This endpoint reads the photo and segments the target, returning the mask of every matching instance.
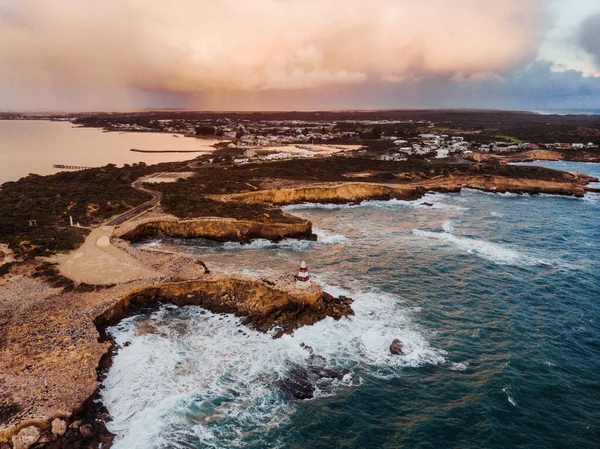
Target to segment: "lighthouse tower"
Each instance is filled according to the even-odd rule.
[[[302,260],[300,267],[298,275],[296,277],[296,287],[299,288],[303,289],[308,288],[311,284],[310,278],[308,274],[306,262]]]

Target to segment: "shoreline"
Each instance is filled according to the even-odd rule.
[[[96,447],[105,447],[112,440],[99,417],[106,417],[106,412],[98,401],[100,384],[118,348],[106,334],[106,328],[126,317],[161,306],[165,301],[177,305],[197,304],[216,313],[230,313],[244,317],[247,324],[262,332],[274,332],[274,338],[293,331],[300,326],[314,323],[329,315],[336,319],[353,314],[350,298],[336,299],[325,293],[316,285],[306,291],[297,291],[294,277],[261,279],[209,273],[202,262],[171,255],[158,255],[154,253],[146,255],[146,259],[168,259],[195,269],[195,274],[187,279],[168,282],[134,282],[93,292],[70,294],[64,309],[70,309],[74,303],[87,302],[94,296],[92,308],[87,307],[85,317],[80,317],[78,322],[72,323],[69,310],[65,310],[65,318],[73,329],[89,328],[86,340],[95,346],[96,362],[88,363],[87,383],[88,395],[81,396],[82,391],[66,393],[69,398],[60,393],[38,412],[32,409],[28,416],[14,420],[0,430],[0,442],[7,443],[20,432],[33,426],[41,436],[39,442],[50,448],[71,448],[87,446],[92,440],[97,443]],[[68,360],[61,362],[52,355],[51,360],[55,375],[47,372],[48,385],[55,385],[55,377],[64,378],[62,366]],[[52,435],[52,421],[59,419],[66,431],[61,435]],[[10,401],[5,397],[0,405],[4,421],[8,416]],[[8,350],[20,351],[11,344],[12,337],[7,335]],[[26,412],[21,405],[13,410],[18,414]],[[81,346],[83,342],[70,341],[70,345]],[[25,359],[32,348],[24,349]],[[85,353],[85,347],[81,347],[76,353]],[[37,386],[42,392],[49,387]],[[43,301],[47,302],[49,296],[43,295]],[[48,353],[39,354],[43,357],[50,357]],[[71,382],[80,376],[75,373]],[[71,369],[79,370],[79,364]],[[197,276],[199,270],[205,274]],[[35,382],[38,375],[30,379]]]
[[[9,312],[6,330],[8,338],[1,350],[12,351],[13,360],[4,361],[14,374],[6,388],[18,387],[28,400],[0,400],[0,412],[5,415],[25,413],[22,419],[0,430],[0,442],[7,442],[22,429],[33,426],[39,429],[43,443],[52,448],[73,447],[75,435],[79,443],[98,437],[106,444],[109,437],[102,428],[70,427],[79,416],[93,415],[93,421],[104,413],[101,408],[95,409],[100,380],[117,348],[101,333],[112,319],[122,319],[135,311],[135,304],[158,306],[165,298],[179,305],[191,303],[215,308],[217,312],[239,314],[254,317],[247,322],[265,330],[274,323],[282,324],[280,315],[269,313],[291,301],[276,292],[273,302],[254,312],[243,308],[229,296],[221,303],[217,300],[221,287],[215,291],[215,285],[229,283],[229,292],[240,292],[239,297],[248,298],[258,290],[265,292],[278,290],[258,279],[240,281],[234,276],[212,275],[200,261],[171,254],[149,254],[118,238],[134,241],[155,231],[186,238],[202,237],[220,241],[249,241],[253,238],[266,238],[275,241],[290,237],[311,238],[313,223],[290,215],[291,222],[280,228],[267,220],[254,221],[248,231],[240,230],[245,221],[222,217],[201,217],[194,219],[181,219],[153,210],[125,224],[106,241],[114,240],[114,247],[126,252],[143,266],[159,273],[158,279],[144,280],[133,278],[102,289],[90,284],[91,289],[66,293],[54,289],[45,282],[35,280],[44,293],[30,301],[36,316],[14,309],[8,298],[1,305]],[[464,187],[495,193],[505,192],[538,194],[543,193],[581,197],[585,194],[585,186],[596,178],[578,174],[566,174],[568,182],[513,178],[491,175],[452,176],[407,183],[360,183],[352,182],[292,184],[279,188],[212,196],[218,201],[249,204],[268,203],[280,206],[307,202],[345,204],[371,200],[417,200],[428,192],[459,193]],[[321,300],[332,306],[302,319],[293,314],[296,324],[312,324],[311,320],[336,314],[335,307],[347,310],[338,317],[350,315],[350,301],[324,296],[321,291]],[[14,342],[28,341],[28,334],[13,326],[27,322],[32,334],[48,336],[49,345],[31,341],[31,347],[23,348]],[[53,438],[51,421],[57,418],[67,423],[66,438]],[[71,382],[78,380],[79,390],[69,391],[56,380],[63,378],[63,363],[67,374],[72,370]],[[57,326],[70,330],[60,336],[64,341],[60,343],[52,333]],[[19,275],[24,279],[34,279],[32,266]],[[12,273],[7,280],[0,278],[0,287],[16,281]],[[183,285],[188,285],[204,293],[177,290]],[[137,228],[158,222],[153,231]],[[74,346],[73,334],[84,335]],[[314,299],[301,301],[305,306],[316,303]],[[32,368],[28,368],[31,358],[34,353]],[[70,356],[79,361],[72,365]],[[52,380],[46,388],[46,378]],[[38,383],[42,377],[45,385]],[[294,331],[290,325],[286,331]],[[44,398],[41,405],[38,397]],[[76,254],[79,248],[70,253]]]

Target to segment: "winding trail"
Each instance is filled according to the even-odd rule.
[[[152,190],[141,186],[141,184],[152,178],[157,177],[164,173],[160,172],[136,180],[131,186],[138,191],[152,195],[152,199],[108,221],[104,226],[114,226],[119,225],[139,214],[157,205],[162,199],[162,192]]]
[[[160,277],[160,273],[148,268],[128,253],[112,245],[110,241],[115,226],[119,225],[153,207],[159,203],[162,198],[162,193],[142,187],[142,183],[154,177],[159,176],[163,173],[157,173],[141,178],[132,183],[132,187],[137,190],[152,195],[152,199],[110,220],[92,231],[87,237],[83,245],[78,249],[72,252],[58,265],[62,274],[77,282],[95,285],[105,285],[129,282],[142,279],[156,279]]]

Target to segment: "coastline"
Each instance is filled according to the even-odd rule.
[[[93,399],[98,392],[98,380],[110,362],[111,352],[119,349],[102,335],[106,325],[152,304],[156,307],[164,297],[177,304],[195,303],[220,312],[252,316],[250,323],[265,331],[282,316],[269,316],[273,308],[281,308],[283,303],[273,300],[271,310],[266,306],[254,314],[239,308],[228,298],[222,302],[206,299],[218,297],[214,285],[233,283],[236,287],[229,286],[229,292],[243,291],[244,298],[251,296],[245,281],[232,281],[233,277],[208,272],[201,262],[169,254],[160,254],[135,248],[118,237],[133,241],[157,235],[191,238],[201,237],[222,241],[246,242],[259,237],[276,241],[285,238],[312,238],[312,223],[290,216],[291,223],[284,223],[279,227],[268,220],[249,223],[227,217],[203,217],[192,219],[182,219],[153,210],[125,224],[111,238],[116,246],[148,268],[161,272],[160,281],[132,279],[104,289],[91,285],[91,290],[65,293],[36,279],[33,283],[45,293],[30,299],[35,318],[23,310],[12,310],[11,297],[27,296],[26,292],[10,291],[0,304],[15,323],[28,322],[39,336],[47,335],[24,350],[13,345],[27,340],[27,335],[7,324],[7,344],[1,349],[11,356],[10,365],[14,378],[2,386],[18,389],[22,402],[2,400],[3,416],[13,410],[15,417],[24,412],[22,405],[42,405],[39,412],[33,412],[0,431],[0,442],[7,442],[22,429],[33,426],[39,428],[48,447],[73,447],[74,435],[89,442],[90,435],[97,435],[102,444],[108,444],[109,436],[100,428],[70,427],[61,446],[63,439],[52,437],[52,420],[57,419],[73,424],[82,416],[104,414]],[[587,175],[567,174],[562,182],[533,179],[518,179],[483,174],[466,177],[452,176],[402,184],[341,182],[304,184],[296,187],[291,183],[286,187],[212,196],[215,201],[252,204],[267,203],[279,206],[306,202],[329,203],[354,203],[366,200],[383,200],[392,199],[415,200],[432,191],[458,193],[463,187],[498,193],[504,192],[537,194],[544,193],[582,197],[585,193],[585,185],[595,179]],[[352,310],[345,300],[333,301],[328,297],[326,302],[332,306],[305,319],[293,314],[296,324],[309,324],[326,316],[346,316]],[[72,391],[62,387],[56,391],[52,379],[49,388],[47,380],[53,369],[59,369],[59,378],[65,379],[64,366],[75,370],[72,379],[78,379],[80,390]],[[2,286],[26,279],[34,280],[32,267],[0,281]],[[249,280],[252,286],[264,292],[273,291],[272,285],[259,280]],[[40,370],[35,366],[29,367],[33,351],[35,364],[45,359]],[[68,330],[57,337],[53,333],[57,327]],[[192,291],[176,290],[184,284],[192,287]],[[316,303],[314,298],[301,301],[304,305]],[[73,334],[82,340],[73,346]],[[194,288],[204,291],[204,296],[194,292]],[[51,343],[50,347],[45,346],[44,337]],[[47,318],[55,325],[49,329]],[[65,340],[56,347],[59,338]],[[60,260],[64,255],[49,260]],[[73,304],[78,311],[73,315]],[[286,331],[294,331],[290,325]]]

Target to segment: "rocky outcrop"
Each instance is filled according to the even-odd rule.
[[[390,347],[390,353],[394,355],[403,355],[403,345],[399,339],[394,339],[391,344]]]
[[[563,159],[563,154],[559,152],[555,151],[547,150],[532,150],[505,157],[498,158],[504,163],[519,162],[526,162],[540,160],[555,161]]]
[[[140,282],[135,290],[123,285],[97,292],[52,294],[35,300],[35,308],[24,317],[14,319],[19,323],[27,322],[27,327],[13,325],[2,350],[6,357],[0,362],[0,366],[4,371],[0,383],[0,446],[13,443],[13,436],[24,443],[39,435],[34,447],[57,449],[81,449],[91,447],[109,447],[113,437],[106,429],[103,423],[108,418],[97,393],[98,380],[109,366],[113,351],[117,349],[105,333],[106,327],[144,308],[153,308],[165,302],[181,305],[196,304],[218,313],[232,313],[243,318],[244,322],[261,331],[271,331],[274,338],[292,332],[300,326],[312,324],[328,316],[338,319],[353,314],[350,298],[335,298],[323,292],[319,286],[313,285],[307,289],[296,289],[294,276],[260,280],[243,278],[209,276],[199,279],[150,285]],[[150,326],[142,326],[141,333],[154,331]]]
[[[422,187],[415,185],[402,185],[366,183],[352,182],[354,183],[328,184],[319,184],[308,187],[272,189],[229,195],[226,200],[256,203],[265,202],[280,205],[308,202],[331,203],[338,203],[359,202],[365,200],[383,200],[396,199],[411,200],[419,198],[425,191]]]
[[[41,433],[39,429],[35,426],[30,426],[22,429],[15,435],[12,438],[13,449],[28,449],[40,439]]]
[[[355,203],[367,200],[387,200],[392,199],[413,200],[419,198],[429,191],[449,193],[459,193],[463,187],[498,193],[505,192],[537,194],[541,193],[582,197],[585,193],[585,185],[595,179],[586,175],[572,174],[571,179],[563,181],[517,178],[511,178],[503,176],[480,174],[482,175],[451,176],[441,177],[423,181],[401,184],[354,183],[330,184],[320,184],[308,187],[273,189],[236,194],[219,196],[220,200],[248,202],[264,202],[281,205],[309,202],[322,203]]]
[[[290,372],[283,380],[279,382],[279,386],[286,396],[292,399],[299,399],[301,400],[313,398],[317,387],[317,383],[327,380],[341,380],[349,371],[345,369],[332,369],[324,367],[324,360],[320,364],[310,360],[306,366],[296,364],[292,365]]]
[[[132,292],[107,309],[96,318],[95,323],[101,333],[110,325],[143,308],[154,307],[162,302],[168,302],[178,305],[198,305],[217,313],[231,313],[244,318],[243,322],[265,332],[276,328],[275,337],[280,336],[284,333],[290,333],[300,326],[312,324],[328,316],[338,319],[353,314],[351,306],[352,300],[344,297],[336,298],[323,292],[321,288],[315,285],[308,289],[299,290],[293,287],[293,277],[290,277],[289,284],[281,286],[272,286],[263,281],[238,278],[226,278],[167,283],[140,289]]]
[[[228,218],[220,218],[172,219],[154,220],[140,223],[134,228],[118,236],[129,241],[138,241],[145,238],[162,237],[167,236],[177,238],[204,238],[223,242],[227,241],[248,242],[253,239],[262,238],[276,241],[288,238],[310,238],[312,234],[312,222],[290,216],[289,222],[256,221],[248,220],[239,220]]]
[[[511,178],[501,176],[491,175],[470,176],[432,180],[422,184],[432,191],[459,191],[463,188],[468,188],[496,193],[503,193],[508,192],[522,194],[547,194],[583,197],[585,193],[585,185],[595,179],[586,175],[572,174],[572,178],[565,182],[535,179]]]

